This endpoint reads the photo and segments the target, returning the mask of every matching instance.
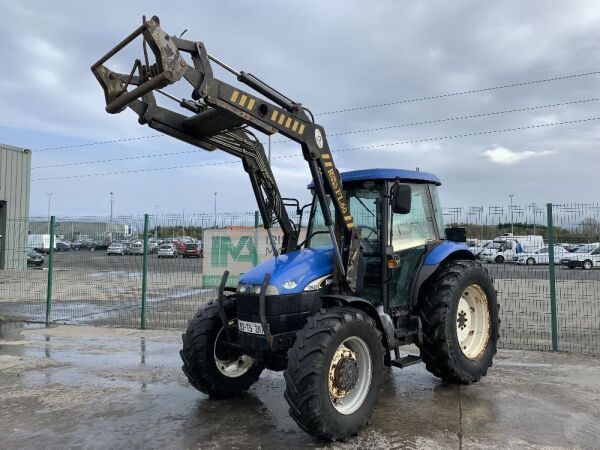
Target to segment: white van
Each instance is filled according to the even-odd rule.
[[[518,256],[516,251],[517,247],[517,243],[520,243],[523,253],[533,252],[544,246],[544,242],[542,236],[531,235],[525,236],[514,236],[510,234],[495,237],[492,243],[486,246],[479,255],[482,261],[493,263],[500,263],[516,261]]]
[[[588,270],[594,267],[600,267],[600,243],[584,244],[573,252],[565,254],[562,259],[561,263],[572,269],[578,267]]]

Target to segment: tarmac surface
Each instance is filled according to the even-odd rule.
[[[226,401],[213,401],[191,387],[180,370],[180,333],[173,331],[149,331],[81,326],[32,327],[17,323],[3,323],[0,329],[0,448],[319,448],[562,448],[598,448],[600,444],[600,359],[575,355],[502,350],[497,354],[494,366],[481,382],[470,386],[457,386],[444,383],[429,374],[421,363],[403,370],[393,369],[387,371],[379,403],[370,425],[349,442],[328,444],[317,442],[300,430],[287,413],[287,405],[283,397],[284,383],[281,373],[266,372],[247,394]]]

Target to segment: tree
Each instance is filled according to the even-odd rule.
[[[593,218],[589,217],[582,220],[579,224],[581,230],[581,234],[591,237],[595,238],[600,236],[600,222]]]

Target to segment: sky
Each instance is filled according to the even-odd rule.
[[[160,16],[162,29],[177,35],[187,29],[185,38],[204,42],[209,51],[237,69],[253,73],[313,111],[329,136],[328,141],[340,171],[375,167],[414,168],[434,173],[442,180],[441,197],[444,206],[507,205],[511,193],[515,204],[597,203],[600,190],[598,139],[600,132],[600,74],[570,77],[600,70],[600,3],[593,1],[410,1],[231,1],[154,1],[104,2],[0,0],[3,13],[0,42],[4,70],[0,71],[0,143],[32,149],[31,215],[46,216],[50,192],[52,213],[58,215],[109,215],[111,191],[114,195],[114,214],[213,212],[216,191],[218,212],[252,211],[256,208],[250,185],[240,163],[213,165],[235,159],[222,152],[207,152],[165,136],[139,139],[157,132],[139,124],[133,111],[107,115],[102,91],[91,72],[90,65],[140,24],[142,14]],[[274,135],[272,148],[274,173],[284,196],[308,200],[309,170],[302,158],[278,158],[300,152],[299,146]],[[137,47],[114,61],[113,67],[128,72]],[[166,90],[189,98],[190,90],[178,85]],[[226,82],[236,81],[226,74],[215,71]],[[486,88],[522,83],[529,84],[499,89]],[[539,83],[527,82],[561,77],[569,78]],[[87,144],[124,139],[133,140],[92,145]],[[458,95],[443,95],[475,90],[480,92]],[[335,152],[354,147],[369,147],[351,151]],[[419,101],[402,102],[426,97],[438,97]]]

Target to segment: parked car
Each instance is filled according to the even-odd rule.
[[[148,241],[148,245],[149,247],[148,249],[149,253],[157,253],[159,246],[159,245],[158,241],[152,239]]]
[[[107,249],[106,254],[109,255],[121,255],[121,256],[126,254],[126,248],[124,244],[120,243],[112,243]]]
[[[43,265],[44,261],[44,257],[33,249],[30,249],[27,254],[27,267],[40,267]]]
[[[185,241],[175,239],[172,242],[178,254],[184,255],[185,254],[187,249],[186,245],[187,245]]]
[[[561,261],[561,263],[571,269],[578,267],[588,270],[600,266],[600,243],[584,244],[573,252],[566,254]]]
[[[562,247],[569,252],[573,252],[577,250],[578,248],[582,246],[582,244],[564,243],[559,243],[558,245]]]
[[[190,243],[186,244],[186,249],[184,254],[183,252],[183,257],[186,258],[194,257],[199,258],[203,256],[203,252],[201,246],[198,244],[193,243]]]
[[[521,244],[522,252],[532,252],[544,246],[543,238],[540,236],[531,235],[527,236],[514,236],[510,234],[496,237],[491,244],[487,245],[480,254],[480,257],[482,261],[497,263],[510,262],[515,261],[517,258],[516,248],[517,250],[517,242]]]
[[[132,242],[128,249],[127,254],[132,255],[143,255],[144,249],[143,243],[141,242]]]
[[[55,251],[60,252],[64,252],[69,251],[71,250],[71,246],[68,243],[64,242],[57,242],[55,245]]]
[[[110,243],[110,241],[106,240],[98,240],[94,241],[94,248],[90,248],[90,250],[105,250],[109,247]]]
[[[468,242],[467,243],[468,250],[472,252],[475,256],[479,256],[484,249],[489,245],[493,242],[492,241],[472,240]]]
[[[519,264],[533,265],[538,264],[549,264],[549,248],[550,247],[546,246],[539,249],[534,252],[526,252],[520,253],[517,257],[516,263]],[[559,265],[564,255],[569,253],[564,247],[556,245],[554,248],[554,263]]]
[[[90,239],[78,239],[72,243],[72,249],[75,250],[95,250],[96,248],[96,242]]]
[[[165,258],[167,257],[172,258],[176,258],[178,254],[177,250],[174,244],[170,243],[166,244],[162,244],[159,248],[158,251],[158,258]]]

